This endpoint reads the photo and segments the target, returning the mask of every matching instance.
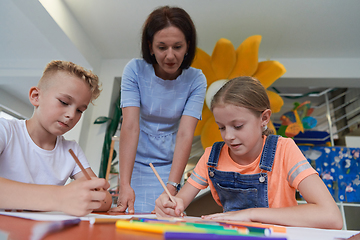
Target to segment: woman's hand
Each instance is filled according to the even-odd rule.
[[[135,193],[130,185],[125,185],[127,186],[120,186],[119,191],[119,193],[117,203],[117,207],[115,208],[110,209],[110,212],[125,212],[127,208],[130,214],[133,214],[134,212]]]

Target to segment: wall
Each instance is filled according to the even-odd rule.
[[[127,62],[131,59],[118,59],[114,60],[103,60],[102,63],[101,71],[98,75],[102,84],[103,89],[101,93],[99,98],[95,101],[95,105],[91,109],[91,114],[87,113],[85,116],[90,123],[89,125],[83,127],[81,132],[82,136],[86,136],[86,139],[80,139],[81,146],[85,153],[94,172],[98,175],[100,167],[101,155],[102,147],[104,139],[106,128],[106,124],[97,125],[93,124],[93,123],[97,117],[102,116],[109,116],[112,88],[114,81],[115,77],[121,77],[123,69]]]
[[[15,96],[12,95],[0,88],[0,104],[3,108],[8,109],[9,109],[18,115],[23,117],[25,118],[29,118],[31,117],[34,109],[28,106],[30,105],[25,103]]]

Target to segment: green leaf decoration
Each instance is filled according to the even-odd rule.
[[[95,118],[94,124],[102,124],[107,122],[111,120],[111,118],[105,116],[102,116],[98,117],[96,120]]]
[[[117,153],[115,149],[113,151],[112,161],[117,157]]]
[[[119,91],[119,95],[115,103],[115,107],[112,118],[102,117],[97,118],[104,118],[111,119],[110,123],[107,127],[104,139],[103,147],[102,151],[100,167],[99,174],[99,178],[105,178],[106,176],[106,172],[107,168],[110,149],[112,138],[115,134],[119,124],[122,115],[122,111],[120,107],[120,93]],[[114,152],[113,159],[112,159],[113,161],[115,156],[116,158],[116,152]]]

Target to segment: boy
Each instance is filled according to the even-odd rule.
[[[0,209],[21,209],[47,211],[61,211],[68,214],[79,216],[83,216],[95,210],[106,211],[111,207],[111,196],[106,190],[94,191],[96,189],[108,189],[109,183],[103,179],[98,179],[91,169],[81,148],[75,141],[66,141],[62,135],[73,128],[79,120],[82,114],[87,108],[88,104],[98,97],[100,93],[98,76],[73,63],[64,61],[52,61],[46,67],[37,87],[32,87],[29,92],[29,99],[34,107],[33,116],[28,120],[10,120],[0,119]],[[68,149],[72,149],[92,179],[86,179],[69,152]],[[77,180],[63,186],[69,177]]]

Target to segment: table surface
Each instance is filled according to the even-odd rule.
[[[58,232],[52,233],[43,238],[45,240],[68,240],[75,239],[79,240],[83,239],[92,240],[98,239],[115,240],[119,239],[124,240],[163,240],[163,236],[160,234],[148,233],[121,229],[117,229],[114,223],[100,224],[95,224],[91,225],[88,221],[81,221],[79,225],[69,227]],[[275,236],[280,236],[287,237],[288,240],[300,240],[304,239],[308,240],[313,239],[331,240],[338,239],[345,239],[360,232],[357,231],[329,230],[305,228],[293,228],[289,227],[287,230],[287,235],[275,234]],[[9,235],[4,239],[13,240],[26,240],[30,239],[32,229],[39,221],[26,219],[10,216],[0,215],[0,231]]]
[[[90,224],[89,221],[81,221],[78,225],[66,228],[60,231],[50,234],[43,238],[45,240],[65,240],[75,239],[79,240],[83,239],[92,240],[99,239],[114,240],[118,239],[125,240],[142,240],[146,239],[153,240],[161,240],[163,239],[162,235],[158,234],[148,233],[126,230],[121,230],[116,228],[114,223],[100,224]],[[27,240],[31,238],[32,228],[40,221],[37,221],[10,216],[0,215],[0,230],[8,235],[7,239],[12,240]]]

